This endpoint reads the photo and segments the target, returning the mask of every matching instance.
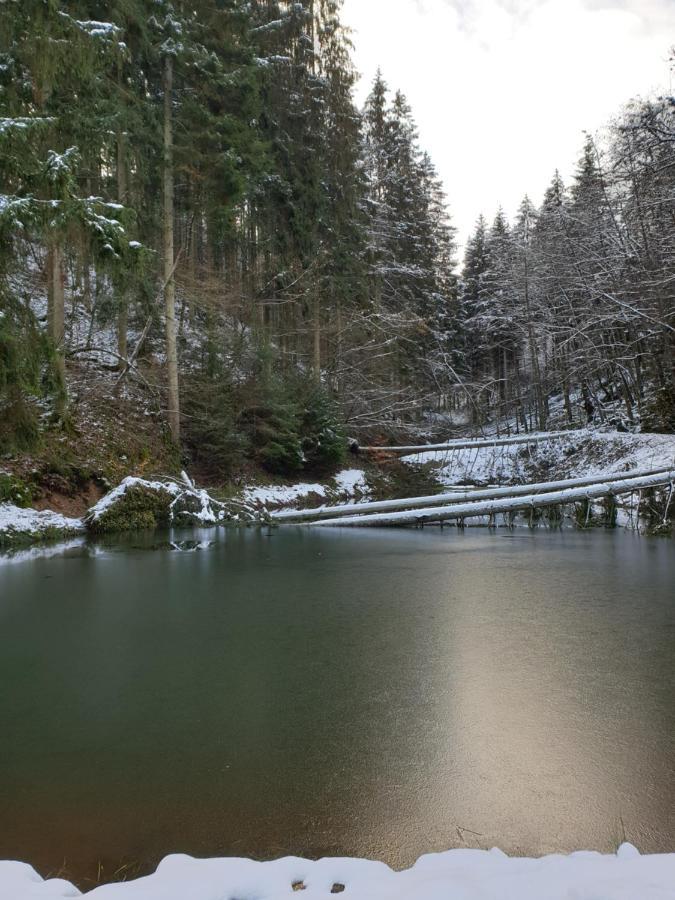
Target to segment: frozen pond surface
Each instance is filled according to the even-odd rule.
[[[647,853],[675,849],[675,543],[621,532],[472,531],[314,531],[292,528],[274,532],[203,533],[207,544],[193,553],[170,550],[157,538],[137,537],[118,544],[0,566],[0,857],[27,860],[44,875],[62,869],[84,886],[102,864],[105,879],[122,865],[148,872],[170,851],[209,856],[347,855],[380,859],[396,867],[408,866],[422,853],[458,846],[501,848],[517,855],[590,848],[611,852],[625,838]]]

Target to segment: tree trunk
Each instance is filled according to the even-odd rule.
[[[165,315],[165,327],[167,382],[168,422],[172,438],[177,445],[180,439],[180,415],[176,325],[174,258],[174,187],[173,154],[172,93],[173,83],[173,61],[171,55],[166,55],[164,67],[164,133],[163,137],[164,149],[163,196],[164,213],[163,224],[163,252]]]
[[[55,351],[55,367],[60,384],[57,403],[57,411],[60,417],[64,414],[67,401],[67,390],[65,364],[65,296],[63,276],[62,249],[60,242],[56,239],[51,243],[48,253],[48,325],[49,335]]]
[[[340,299],[335,300],[335,329],[336,333],[335,354],[335,389],[340,396],[342,387],[342,371],[343,349],[343,329],[342,306]]]
[[[313,334],[313,365],[312,363],[313,377],[317,383],[321,383],[321,311],[320,302],[317,296],[314,303],[312,326]]]
[[[60,242],[56,241],[51,244],[48,256],[48,279],[49,283],[48,316],[49,333],[57,355],[57,368],[61,376],[65,377],[64,358],[65,314],[65,300],[62,264],[62,250]]]
[[[117,323],[117,349],[119,357],[118,367],[122,372],[126,364],[128,349],[127,337],[128,327],[128,298],[123,291],[119,299],[119,307]],[[127,196],[126,159],[124,134],[120,128],[117,133],[117,199],[120,204],[126,204]]]

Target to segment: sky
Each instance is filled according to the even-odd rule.
[[[379,65],[391,90],[400,89],[407,95],[418,123],[422,147],[430,152],[444,183],[461,247],[481,212],[491,219],[500,204],[511,217],[526,193],[538,204],[557,167],[566,181],[574,173],[586,131],[597,135],[630,98],[672,90],[675,80],[668,62],[669,48],[675,45],[675,0],[344,0],[343,22],[353,29],[355,65],[361,74],[357,95],[362,104]]]

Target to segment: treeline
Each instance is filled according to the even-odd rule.
[[[547,428],[553,398],[569,423],[591,420],[637,423],[654,430],[675,430],[675,98],[633,102],[609,128],[601,143],[588,137],[572,184],[566,187],[556,173],[538,210],[526,196],[512,225],[500,211],[491,226],[481,217],[467,245],[461,290],[466,382],[474,421],[483,422],[506,417],[516,429]]]
[[[418,413],[444,392],[438,373],[460,365],[453,234],[440,184],[430,158],[421,151],[412,112],[401,93],[391,96],[379,75],[363,112],[355,108],[349,35],[340,22],[341,0],[111,0],[7,0],[0,13],[0,442],[4,449],[35,443],[47,401],[52,427],[67,426],[73,409],[68,389],[72,370],[93,362],[108,369],[111,396],[150,379],[149,359],[161,362],[163,403],[172,441],[223,470],[250,454],[271,468],[285,471],[334,462],[344,443],[344,424],[354,433]],[[46,304],[40,303],[39,284],[45,284]]]
[[[611,127],[601,143],[588,139],[572,185],[555,176],[539,210],[525,199],[513,224],[501,212],[490,226],[482,218],[468,243],[462,276],[455,275],[455,237],[435,167],[420,147],[413,115],[403,94],[390,92],[379,73],[363,110],[356,109],[350,38],[340,19],[341,0],[67,0],[6,0],[0,8],[0,452],[34,447],[45,429],[79,428],[72,380],[91,374],[92,390],[138,403],[157,394],[170,437],[189,457],[221,473],[251,458],[278,472],[332,466],[344,451],[346,434],[372,436],[430,420],[447,431],[448,417],[481,425],[505,420],[514,429],[546,428],[552,413],[571,422],[618,415],[657,428],[675,428],[675,107],[673,98],[634,103]]]

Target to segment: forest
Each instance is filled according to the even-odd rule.
[[[279,900],[283,898],[367,900],[675,900],[675,603],[675,78],[668,91],[623,97],[675,73],[675,1],[669,0],[0,0],[0,900]]]
[[[675,430],[675,97],[634,100],[598,135],[580,136],[580,157],[570,185],[555,172],[539,208],[525,196],[513,222],[501,210],[493,221],[479,218],[461,262],[446,196],[432,160],[422,148],[411,105],[378,73],[363,109],[357,108],[350,32],[341,21],[341,0],[112,0],[7,0],[0,11],[0,453],[27,454],[60,434],[75,436],[94,426],[83,410],[92,397],[123,429],[129,409],[145,417],[181,459],[223,477],[250,462],[282,475],[334,468],[346,452],[347,439],[379,441],[402,434],[447,434],[453,423],[523,432],[548,428],[554,408],[570,426],[595,421],[659,431]]]

